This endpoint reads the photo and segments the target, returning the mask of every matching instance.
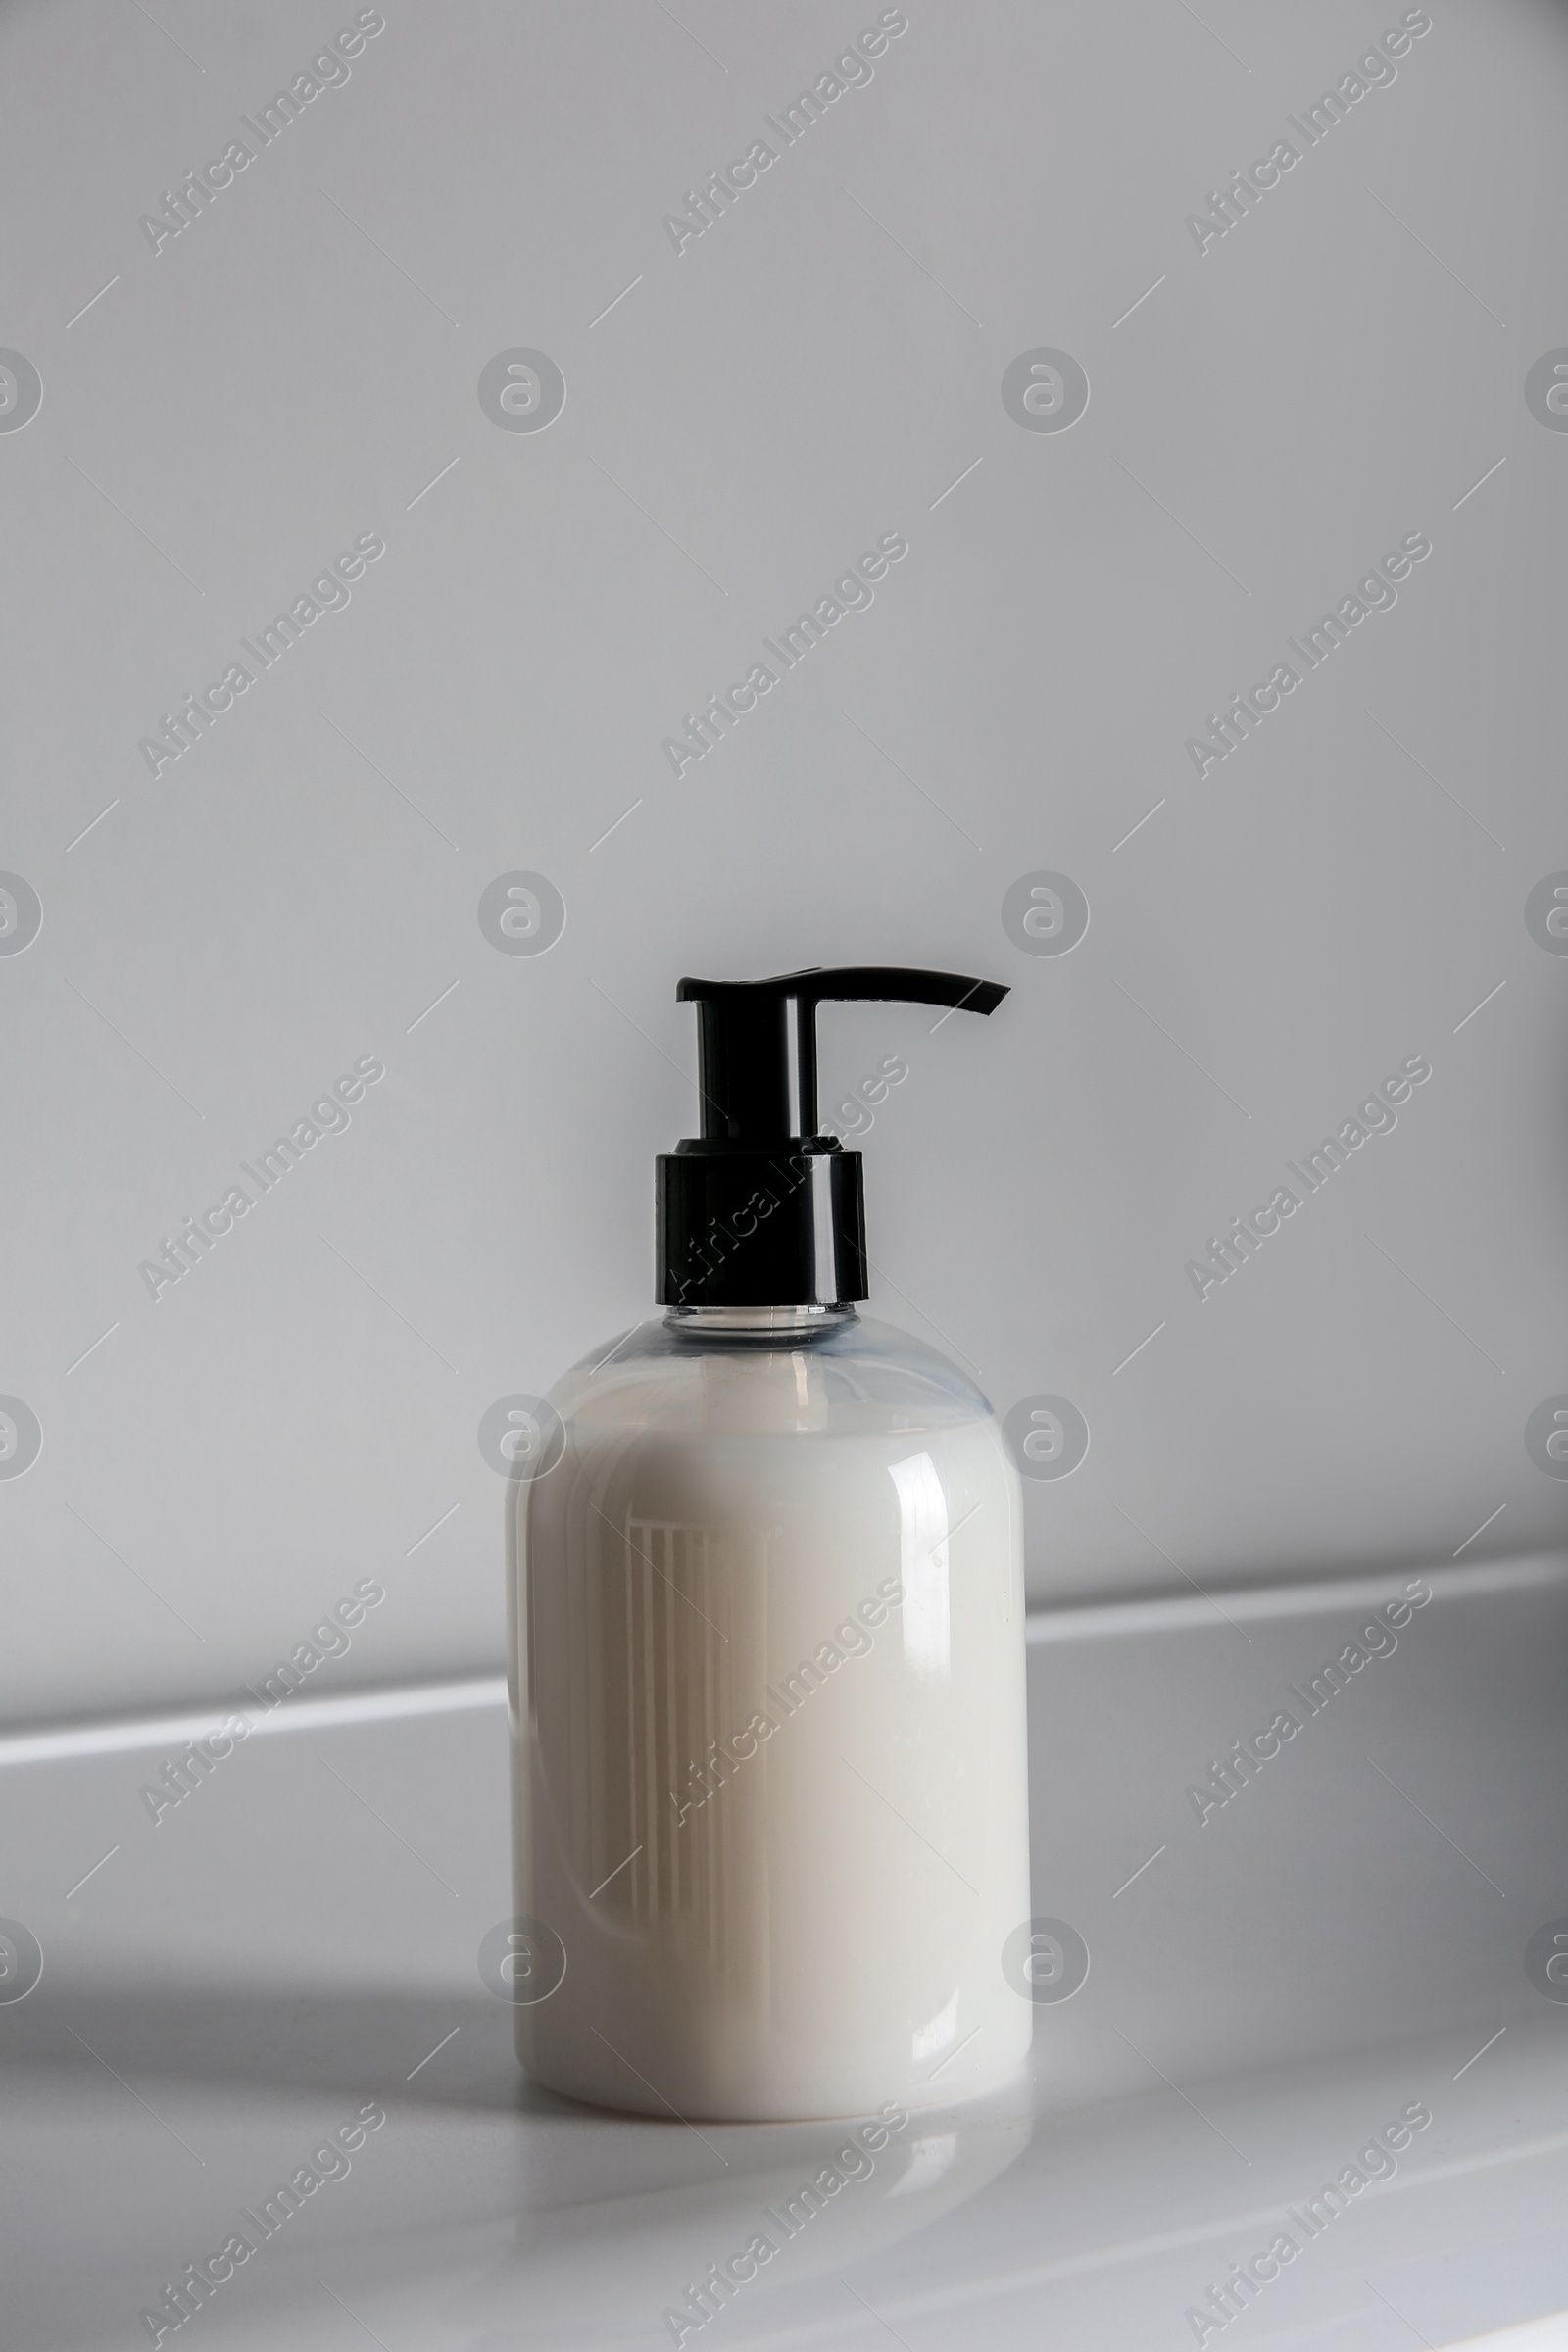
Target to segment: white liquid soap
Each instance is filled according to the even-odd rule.
[[[681,983],[702,1008],[705,1138],[660,1162],[661,1291],[671,1311],[585,1358],[550,1395],[520,1446],[508,1494],[515,1911],[509,1967],[522,2065],[551,2088],[599,2105],[693,2120],[828,2117],[952,2103],[992,2090],[1017,2075],[1030,2045],[1032,2007],[1004,1974],[1004,1947],[1029,1915],[1021,1514],[1018,1477],[985,1399],[962,1373],[922,1344],[855,1312],[865,1287],[858,1156],[814,1134],[814,1007],[819,999],[877,996],[991,1008],[1004,991],[939,974],[852,970],[757,983]]]

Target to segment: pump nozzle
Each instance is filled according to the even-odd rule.
[[[861,966],[808,970],[749,983],[682,978],[676,1000],[698,1004],[703,1133],[657,1161],[659,1299],[682,1305],[843,1304],[867,1296],[860,1155],[816,1133],[816,1005],[828,1001],[904,1001],[990,1014],[1008,991],[993,982],[909,968]]]

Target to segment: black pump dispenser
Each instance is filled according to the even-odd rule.
[[[822,1001],[904,1001],[990,1014],[1008,991],[1002,985],[963,976],[899,967],[815,969],[748,983],[681,979],[676,1000],[698,1004],[703,1133],[658,1158],[656,1187],[658,1300],[674,1306],[834,1306],[867,1297],[861,1154],[817,1132],[815,1009]]]

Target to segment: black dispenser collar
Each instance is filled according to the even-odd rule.
[[[815,1007],[823,1001],[903,1001],[990,1014],[1008,991],[1003,985],[964,976],[900,967],[814,969],[748,983],[682,978],[675,996],[698,1006],[703,1133],[658,1158],[656,1185],[658,1298],[662,1304],[689,1307],[844,1305],[867,1297],[861,1157],[817,1129]]]

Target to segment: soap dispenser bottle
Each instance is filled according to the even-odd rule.
[[[665,1313],[592,1350],[555,1387],[508,1483],[509,1647],[515,1890],[509,1958],[521,2064],[546,2086],[596,2105],[685,2119],[802,2119],[948,2104],[991,2091],[1018,2073],[1030,2044],[1032,2008],[1004,1975],[1004,1944],[1029,1916],[1021,1499],[1018,1478],[987,1400],[966,1375],[922,1342],[856,1311],[867,1294],[860,1154],[816,1131],[815,1018],[821,1001],[900,1000],[990,1014],[1007,991],[967,977],[898,968],[848,968],[747,982],[680,981],[676,998],[699,1008],[703,1133],[657,1161],[658,1298]]]

